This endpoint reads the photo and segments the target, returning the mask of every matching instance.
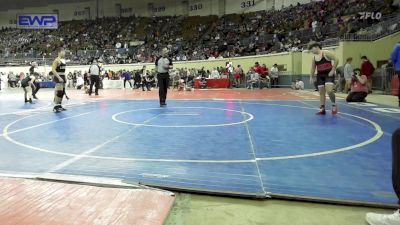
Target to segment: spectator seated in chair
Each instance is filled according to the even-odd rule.
[[[269,76],[265,74],[261,74],[259,78],[259,88],[262,89],[265,87],[268,88],[270,88],[270,80]]]
[[[190,75],[187,79],[185,90],[188,91],[193,91],[194,89],[194,83],[192,75],[191,77]]]
[[[299,79],[295,79],[297,80],[294,82],[292,82],[292,89],[297,90],[304,90],[304,82]]]
[[[183,79],[179,79],[177,88],[179,92],[180,91],[184,91],[185,87],[185,83]]]
[[[138,89],[142,86],[141,81],[142,83],[141,72],[139,70],[135,72],[134,79],[134,86],[137,90]]]
[[[246,74],[246,78],[247,88],[250,89],[254,89],[259,83],[259,74],[255,72],[255,71],[252,67],[249,72]]]
[[[203,76],[200,81],[200,88],[202,89],[206,89],[207,87],[207,82],[205,78]]]
[[[76,85],[76,89],[81,90],[84,86],[84,80],[81,75],[78,75]]]
[[[351,84],[351,90],[349,94],[346,99],[347,102],[366,102],[366,98],[368,94],[368,79],[366,75],[362,75],[360,69],[355,69],[352,77]]]
[[[179,90],[179,86],[181,78],[179,74],[178,73],[174,75],[172,79],[173,89],[175,89],[175,88]]]

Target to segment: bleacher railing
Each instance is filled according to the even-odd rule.
[[[390,67],[382,66],[382,68],[377,69],[375,73],[373,75],[373,89],[376,90],[382,91],[382,94],[391,94],[391,83],[394,78],[396,74],[395,69],[394,67]]]
[[[367,28],[356,33],[349,33],[345,34],[342,40],[347,41],[373,41],[395,33],[400,31],[400,14],[394,15],[396,16],[391,17],[386,20]]]

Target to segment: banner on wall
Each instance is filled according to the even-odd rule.
[[[58,29],[58,14],[17,14],[17,28],[22,29]]]

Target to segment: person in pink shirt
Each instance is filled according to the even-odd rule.
[[[351,81],[351,90],[349,94],[346,99],[347,102],[366,102],[366,98],[368,94],[368,87],[367,85],[368,79],[366,75],[362,75],[360,69],[355,69],[353,74],[354,74]]]

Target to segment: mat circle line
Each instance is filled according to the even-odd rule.
[[[254,159],[236,160],[204,160],[174,159],[140,158],[114,157],[103,156],[89,155],[83,155],[68,153],[59,152],[37,147],[25,144],[21,142],[15,140],[9,136],[9,128],[16,123],[28,117],[24,117],[8,124],[3,130],[3,137],[10,142],[23,147],[33,150],[46,153],[74,157],[79,156],[83,158],[90,158],[108,160],[131,161],[156,162],[164,162],[187,163],[253,163],[259,161],[283,160],[300,158],[313,157],[332,154],[342,152],[353,150],[364,146],[372,143],[376,141],[383,136],[383,132],[381,127],[375,122],[365,118],[347,113],[338,112],[340,114],[360,119],[365,121],[372,125],[376,129],[376,134],[372,137],[360,143],[340,148],[330,150],[326,150],[319,152],[304,154],[283,156],[273,157],[262,157]],[[294,106],[289,105],[269,104],[251,103],[249,104],[270,105],[299,108],[308,109],[316,109],[312,107]]]
[[[246,112],[229,109],[218,108],[202,107],[170,107],[167,109],[201,109],[216,110],[234,112],[239,113],[243,115],[246,115],[248,118],[242,121],[233,123],[217,124],[192,125],[158,125],[154,124],[134,123],[128,122],[120,120],[117,117],[124,114],[131,112],[143,111],[150,110],[162,110],[165,108],[152,108],[138,109],[121,112],[116,114],[112,115],[112,119],[117,122],[120,123],[136,126],[154,127],[165,128],[194,128],[215,127],[230,126],[242,124],[246,123],[254,119],[254,116],[251,114]]]

